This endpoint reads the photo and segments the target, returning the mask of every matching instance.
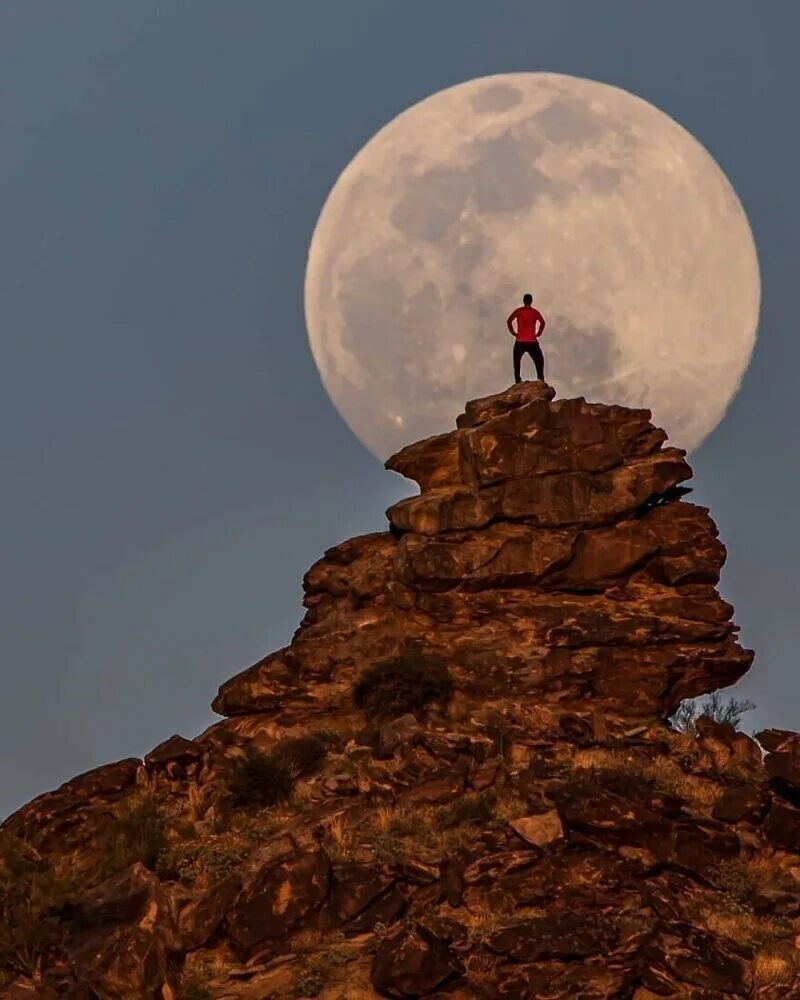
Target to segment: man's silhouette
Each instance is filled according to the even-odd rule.
[[[533,295],[527,292],[523,297],[523,306],[514,310],[507,320],[508,329],[511,335],[515,337],[513,352],[514,380],[518,384],[521,380],[520,368],[523,354],[528,353],[534,362],[538,379],[544,382],[544,359],[538,340],[545,328],[545,320],[539,310],[533,307]],[[516,331],[512,325],[516,319]]]

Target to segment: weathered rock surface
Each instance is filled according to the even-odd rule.
[[[332,549],[307,572],[304,582],[308,612],[290,647],[268,657],[222,686],[213,707],[222,714],[281,713],[290,704],[324,705],[327,684],[350,678],[367,666],[396,652],[401,642],[413,637],[446,658],[461,691],[482,698],[498,683],[508,684],[507,693],[579,707],[590,697],[623,715],[668,715],[681,700],[736,681],[748,668],[753,656],[738,646],[730,608],[714,590],[726,554],[707,511],[678,499],[677,486],[692,475],[681,451],[663,447],[665,435],[650,424],[648,412],[573,400],[551,401],[552,390],[532,382],[523,387],[470,405],[457,430],[410,446],[388,460],[387,466],[421,483],[422,493],[394,505],[388,512],[392,531],[353,539]]]
[[[690,735],[673,732],[666,720],[682,700],[733,684],[753,662],[716,587],[726,554],[708,511],[684,500],[690,468],[644,411],[555,398],[542,383],[523,383],[495,396],[469,402],[452,432],[409,445],[386,464],[419,484],[421,492],[389,509],[389,530],[351,539],[329,549],[303,578],[305,615],[290,643],[222,684],[213,706],[223,718],[193,740],[174,735],[146,755],[95,769],[32,801],[0,827],[0,997],[321,999],[342,1000],[406,997],[555,1000],[791,1000],[800,991],[800,734],[769,729],[754,739],[704,717]]]
[[[136,864],[96,888],[81,901],[74,915],[66,951],[75,979],[86,986],[100,999],[158,995],[167,978],[167,955],[180,947],[171,899],[157,878],[140,864]]]

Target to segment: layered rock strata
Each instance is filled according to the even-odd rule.
[[[541,383],[524,384],[467,406],[454,431],[409,446],[386,464],[419,484],[420,492],[389,509],[389,531],[349,540],[329,550],[304,576],[306,614],[291,643],[223,684],[213,705],[223,718],[194,740],[173,736],[145,756],[103,766],[39,797],[7,819],[0,830],[0,966],[4,997],[149,998],[192,1000],[309,997],[337,1000],[412,997],[554,1000],[783,1000],[800,994],[800,735],[770,729],[755,740],[705,716],[681,733],[665,721],[682,700],[732,684],[749,668],[753,655],[738,645],[730,608],[715,591],[725,553],[707,511],[686,501],[689,465],[643,411],[554,398]]]
[[[649,412],[568,399],[552,402],[553,389],[536,382],[522,383],[501,395],[469,403],[455,431],[413,444],[388,460],[387,467],[418,482],[421,493],[395,504],[388,512],[390,531],[351,539],[327,552],[304,576],[306,615],[291,644],[222,686],[213,708],[226,715],[318,709],[326,713],[336,703],[337,691],[365,666],[396,654],[400,645],[414,639],[445,658],[465,699],[519,698],[568,707],[602,707],[630,717],[668,716],[682,700],[734,682],[748,669],[753,656],[738,645],[730,608],[714,590],[726,553],[706,509],[679,500],[691,471],[681,450],[664,447],[665,434],[651,425]]]

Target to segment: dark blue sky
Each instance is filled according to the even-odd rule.
[[[585,76],[629,89],[667,112],[703,142],[732,181],[753,225],[763,279],[762,321],[754,361],[724,423],[694,456],[696,499],[710,506],[730,551],[722,589],[758,658],[737,693],[759,703],[747,724],[800,727],[795,603],[798,556],[798,337],[795,298],[800,251],[800,138],[797,127],[799,6],[792,0],[672,0],[670,4],[459,0],[160,2],[6,0],[0,7],[0,455],[0,637],[4,678],[0,735],[0,814],[96,763],[145,752],[173,731],[193,736],[213,719],[208,705],[220,682],[288,639],[300,616],[300,576],[325,547],[350,535],[383,527],[383,508],[410,488],[382,469],[342,423],[322,387],[305,338],[302,289],[308,242],[322,203],[342,168],[377,129],[407,106],[450,84],[495,72],[547,70]]]

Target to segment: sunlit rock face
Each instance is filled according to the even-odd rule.
[[[353,539],[330,551],[305,575],[307,614],[290,647],[222,687],[214,708],[228,715],[283,706],[326,683],[345,683],[372,662],[396,654],[408,641],[419,642],[446,660],[462,695],[485,699],[519,697],[579,709],[591,707],[634,717],[665,717],[684,699],[733,683],[747,670],[752,656],[738,645],[730,608],[715,591],[725,552],[707,511],[680,499],[691,471],[681,450],[665,446],[666,435],[651,424],[649,411],[553,397],[553,389],[534,381],[468,404],[455,430],[406,447],[387,461],[387,467],[417,481],[422,491],[389,509],[390,532]]]
[[[800,735],[772,729],[755,740],[706,716],[688,733],[675,733],[664,721],[681,699],[731,684],[749,668],[753,655],[738,645],[730,609],[715,590],[725,552],[707,511],[685,500],[690,468],[644,411],[558,398],[542,383],[527,383],[469,403],[450,432],[409,445],[386,464],[419,484],[421,491],[389,509],[389,530],[338,543],[307,571],[303,583],[306,613],[291,643],[223,683],[213,705],[223,718],[193,740],[172,735],[144,756],[102,766],[36,798],[1,824],[0,836],[0,997],[169,998],[375,1000],[386,998],[637,1000],[779,1000],[800,995],[795,939],[800,912]]]

